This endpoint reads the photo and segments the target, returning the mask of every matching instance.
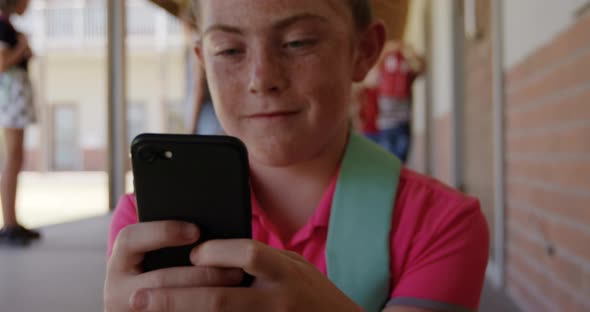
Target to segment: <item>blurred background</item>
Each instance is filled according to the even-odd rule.
[[[480,198],[493,237],[482,311],[590,311],[590,102],[590,0],[374,0],[374,11],[388,26],[390,39],[409,45],[426,60],[425,72],[413,84],[412,137],[408,166]],[[46,234],[41,243],[24,250],[0,248],[0,310],[9,312],[26,311],[102,311],[102,284],[109,213],[122,193],[132,191],[128,160],[128,144],[135,135],[144,132],[190,133],[194,106],[190,95],[194,84],[191,48],[194,39],[185,0],[33,0],[26,14],[12,22],[28,36],[35,55],[30,66],[40,121],[27,131],[25,171],[20,175],[17,207],[20,220],[28,227],[41,227]],[[17,294],[24,291],[37,299],[24,301]],[[61,279],[63,286],[50,287]]]

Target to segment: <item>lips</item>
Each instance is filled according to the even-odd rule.
[[[276,111],[257,113],[249,115],[248,114],[248,118],[257,119],[269,119],[285,117],[289,117],[297,114],[301,111],[296,110],[298,111]]]

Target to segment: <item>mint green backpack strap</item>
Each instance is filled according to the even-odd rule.
[[[368,312],[374,312],[382,310],[390,294],[390,235],[395,197],[402,165],[400,160],[374,143],[356,133],[351,133],[340,171],[331,210],[326,251],[326,256],[328,276],[333,283],[348,296]]]

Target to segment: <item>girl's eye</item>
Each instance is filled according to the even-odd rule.
[[[223,56],[236,56],[242,53],[241,49],[233,48],[232,49],[228,49],[220,51],[221,52],[216,53],[216,55]]]
[[[285,43],[283,46],[287,48],[291,48],[295,49],[312,46],[313,45],[317,42],[316,41],[311,39],[307,39],[309,40],[296,40]]]

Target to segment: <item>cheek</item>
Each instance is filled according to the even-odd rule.
[[[309,64],[309,66],[302,66],[295,70],[299,78],[296,79],[299,93],[308,96],[308,102],[311,106],[310,109],[314,112],[317,118],[324,119],[338,118],[347,113],[346,103],[350,100],[349,96],[351,85],[350,73],[344,62],[330,62],[326,60],[315,64]]]
[[[212,63],[207,68],[207,72],[211,73],[208,77],[208,82],[213,99],[220,118],[225,119],[229,118],[231,114],[237,112],[236,107],[242,102],[237,99],[243,98],[245,96],[243,92],[244,88],[243,83],[240,79],[243,75],[237,73],[236,68],[234,67],[223,64]]]

